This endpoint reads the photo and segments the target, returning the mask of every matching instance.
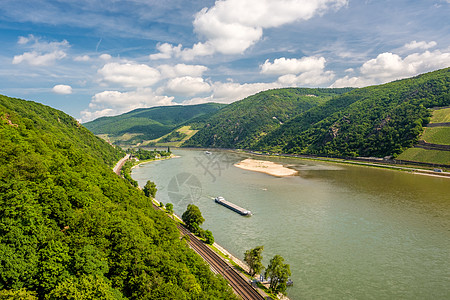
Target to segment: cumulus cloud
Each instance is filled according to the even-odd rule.
[[[52,89],[53,92],[57,94],[61,94],[65,95],[73,93],[72,92],[72,87],[68,85],[55,85]]]
[[[209,84],[202,79],[204,78],[196,77],[185,76],[181,77],[174,78],[168,81],[164,90],[166,93],[173,94],[178,96],[182,96],[191,97],[195,95],[210,92],[211,88]]]
[[[162,77],[167,78],[179,77],[184,76],[201,77],[205,71],[209,70],[206,66],[200,65],[194,65],[178,64],[173,66],[169,65],[162,65],[158,66],[158,68],[161,72]]]
[[[210,55],[217,52],[224,54],[238,54],[242,53],[262,38],[264,29],[278,27],[290,23],[303,20],[307,20],[330,9],[338,9],[347,4],[349,0],[224,0],[216,1],[214,6],[210,8],[204,8],[196,14],[193,24],[195,33],[205,42],[198,42],[191,48],[181,50],[181,44],[177,47],[167,44],[160,45],[159,49],[160,53],[150,55],[151,59],[176,57],[180,57],[186,60],[191,60],[198,56]]]
[[[368,60],[359,69],[360,75],[351,77],[346,76],[337,80],[332,86],[336,87],[351,86],[358,87],[376,84],[380,84],[417,75],[423,73],[443,68],[450,67],[450,52],[446,51],[436,50],[431,52],[427,50],[421,53],[416,53],[410,54],[402,58],[400,55],[389,52],[379,54],[376,58]]]
[[[47,66],[53,64],[57,60],[61,60],[67,56],[66,50],[70,47],[69,41],[64,40],[60,42],[49,42],[41,41],[40,38],[33,36],[35,35],[30,35],[27,37],[20,36],[18,39],[18,44],[31,50],[23,53],[23,54],[14,56],[12,62],[14,64],[26,63],[33,66]]]
[[[102,76],[104,81],[119,84],[125,87],[146,87],[151,86],[160,80],[161,76],[160,72],[156,69],[144,64],[124,63],[125,64],[115,63],[106,63],[102,68],[98,70],[98,74]]]
[[[102,54],[98,57],[101,59],[106,61],[111,59],[112,57],[111,55],[107,54]]]
[[[157,106],[166,106],[173,105],[173,97],[162,96],[155,94],[151,88],[138,88],[137,90],[128,92],[112,91],[104,91],[93,96],[88,109],[81,112],[82,122],[86,122],[103,116],[109,116],[121,114],[138,108],[143,108]]]
[[[215,82],[212,86],[213,91],[212,98],[213,102],[230,103],[245,98],[258,92],[270,89],[279,88],[282,86],[277,82],[271,83],[247,83],[243,84],[232,82]]]
[[[331,81],[335,75],[333,71],[324,71],[326,61],[324,57],[304,57],[300,59],[287,59],[283,57],[275,60],[272,64],[269,60],[266,60],[264,64],[260,65],[261,73],[269,75],[283,75],[278,78],[278,82],[283,86],[318,86]]]
[[[278,59],[275,59],[273,63],[268,60],[266,60],[264,64],[260,66],[261,73],[266,74],[284,75],[287,74],[296,74],[318,70],[324,70],[326,60],[322,57],[304,57],[300,59],[287,59],[283,57]]]
[[[418,41],[413,41],[404,45],[404,48],[408,50],[420,49],[424,50],[432,48],[436,46],[438,44],[434,41],[432,41],[428,43],[424,41],[416,42]]]
[[[149,55],[149,59],[154,60],[165,59],[169,59],[180,55],[182,45],[180,44],[176,47],[172,45],[167,43],[162,43],[164,44],[158,44],[157,47],[159,53]]]

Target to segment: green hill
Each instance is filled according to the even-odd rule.
[[[92,134],[72,118],[59,111],[37,103],[0,96],[0,299],[234,299],[231,289],[224,280],[213,274],[201,258],[188,248],[184,240],[180,240],[179,233],[173,221],[152,208],[152,202],[140,191],[112,172],[111,167],[123,154],[121,150],[114,148]]]
[[[330,89],[288,88],[265,91],[235,102],[222,109],[206,121],[206,125],[202,128],[190,139],[185,142],[182,146],[193,147],[245,148],[253,148],[258,141],[293,118],[317,105],[324,103],[334,96],[350,91],[352,89]]]
[[[178,127],[189,121],[195,120],[204,116],[208,116],[214,113],[221,108],[225,106],[224,104],[210,103],[205,104],[184,106],[181,105],[138,109],[121,115],[112,117],[104,117],[82,124],[96,135],[106,135],[109,139],[118,144],[123,141],[127,144],[136,144],[148,140],[156,139],[169,133]]]
[[[341,156],[373,156],[382,157],[390,155],[396,156],[405,149],[414,145],[422,131],[422,126],[429,122],[430,112],[427,108],[450,105],[450,67],[449,68],[382,85],[368,87],[354,90],[315,107],[288,122],[261,140],[254,148],[261,150],[287,153],[332,155]]]

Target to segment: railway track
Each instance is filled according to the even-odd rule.
[[[211,267],[215,272],[223,276],[229,283],[237,295],[238,294],[243,300],[264,299],[240,274],[230,265],[221,258],[212,250],[196,237],[188,230],[181,225],[177,225],[179,229],[183,235],[188,235],[190,239],[189,243],[192,249],[198,253]]]
[[[223,276],[228,282],[236,294],[240,296],[244,300],[264,300],[265,298],[254,289],[237,271],[217,254],[195,236],[181,224],[177,224],[178,228],[183,235],[189,236],[189,246],[195,251],[206,261],[215,272]],[[160,210],[162,209],[153,203],[154,209]]]

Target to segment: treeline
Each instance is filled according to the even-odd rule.
[[[404,150],[417,142],[424,125],[428,123],[431,115],[428,109],[435,106],[444,106],[450,103],[449,89],[450,83],[450,69],[448,68],[407,79],[401,80],[382,85],[358,89],[335,98],[304,113],[266,137],[256,145],[254,149],[299,154],[326,154],[340,156],[396,156]]]
[[[253,148],[261,138],[270,133],[281,126],[285,123],[313,107],[325,102],[335,96],[350,91],[350,88],[342,89],[327,89],[289,88],[264,91],[239,101],[232,103],[219,111],[208,119],[198,133],[197,133],[182,145],[186,147],[207,147],[230,148]]]
[[[114,148],[94,136],[72,118],[58,111],[36,103],[0,96],[0,261],[0,298],[41,299],[231,299],[235,297],[225,281],[212,273],[207,265],[182,241],[174,223],[162,213],[154,210],[150,199],[123,179],[113,173],[110,167],[125,153]]]

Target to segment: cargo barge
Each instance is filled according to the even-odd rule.
[[[230,202],[226,201],[223,197],[219,196],[215,198],[215,202],[224,206],[244,216],[250,216],[252,215],[251,211],[247,210],[236,205]]]

